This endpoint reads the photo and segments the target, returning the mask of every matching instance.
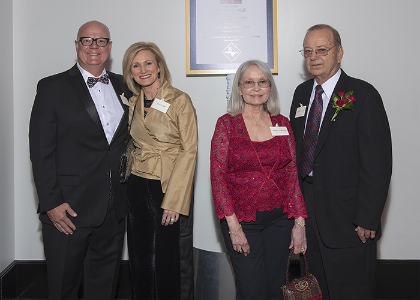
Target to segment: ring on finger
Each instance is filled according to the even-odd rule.
[[[173,218],[169,219],[172,221],[175,221],[175,219]]]

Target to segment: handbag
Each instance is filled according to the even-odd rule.
[[[133,113],[130,124],[129,123],[127,136],[125,140],[124,150],[120,158],[120,163],[119,170],[118,174],[120,183],[125,183],[130,175],[132,170],[133,160],[134,162],[133,156],[132,154],[135,149],[134,142],[132,138],[130,136],[131,126],[133,119],[134,113],[136,108],[137,102],[136,103],[134,107],[133,112]]]
[[[306,276],[294,279],[292,282],[289,282],[289,273],[290,261],[293,253],[293,249],[291,249],[289,254],[286,271],[286,284],[281,287],[281,299],[290,300],[318,300],[322,299],[322,295],[317,279],[313,275],[308,272],[308,267],[305,254],[303,254],[304,261],[305,267],[305,275]]]
[[[120,183],[125,183],[130,175],[131,173],[133,162],[133,157],[132,152],[135,148],[134,143],[132,138],[131,137],[130,141],[125,143],[125,147],[124,148],[125,150],[121,156],[120,160],[119,173],[119,179]]]

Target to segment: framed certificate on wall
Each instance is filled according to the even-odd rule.
[[[187,75],[204,74],[227,74],[234,73],[242,62],[252,59],[257,59],[266,63],[274,74],[278,72],[277,38],[277,0],[186,0],[186,71]]]

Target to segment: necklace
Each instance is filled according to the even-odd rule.
[[[262,119],[262,116],[259,117],[261,118],[257,121],[255,121],[255,119],[253,117],[249,116],[246,114],[247,116],[248,117],[256,123],[256,125],[259,125],[259,121],[260,123]]]
[[[148,110],[151,106],[154,100],[155,99],[158,92],[159,91],[157,91],[154,98],[150,100],[147,100],[146,98],[146,94],[144,93],[143,101],[144,103],[144,116],[145,118],[148,112]]]

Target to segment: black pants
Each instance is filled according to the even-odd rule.
[[[52,224],[42,224],[42,229],[44,245],[44,249],[47,265],[49,299],[77,299],[82,274],[84,269],[84,299],[114,299],[115,297],[122,252],[125,228],[125,224],[124,220],[118,222],[112,198],[109,201],[107,214],[104,221],[100,227],[90,228],[77,227],[72,234],[67,235],[58,231]]]
[[[323,299],[375,299],[376,275],[376,255],[377,247],[375,243],[358,247],[337,249],[325,247],[319,234],[315,216],[313,193],[313,185],[304,181],[304,190],[305,200],[308,216],[306,221],[307,249],[307,259],[309,272],[317,278],[323,295]]]
[[[147,179],[133,175],[130,175],[127,188],[129,211],[127,223],[128,243],[128,248],[134,299],[146,299],[151,300],[193,299],[193,271],[192,248],[192,216],[188,217],[180,215],[180,219],[172,225],[165,226],[161,224],[163,209],[160,207],[164,196],[162,192],[160,181]]]
[[[291,239],[291,230],[294,224],[292,220],[288,219],[287,214],[283,214],[283,207],[269,211],[257,212],[256,222],[240,222],[241,225],[250,246],[250,253],[246,256],[235,251],[233,249],[226,220],[222,220],[220,225],[225,242],[227,252],[229,255],[235,273],[236,295],[236,299],[241,300],[249,299],[262,300],[270,299],[275,300],[280,299],[280,288],[285,282],[286,267],[289,251],[289,247]]]

